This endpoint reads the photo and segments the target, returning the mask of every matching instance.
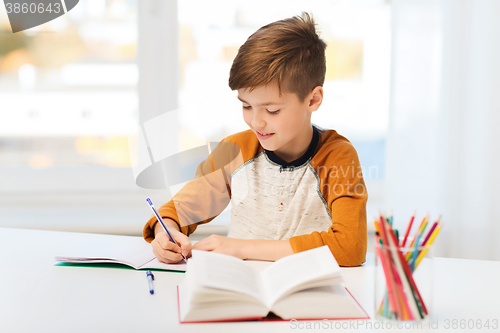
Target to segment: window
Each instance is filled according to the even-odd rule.
[[[136,62],[138,32],[137,23],[137,1],[123,0],[106,1],[96,0],[81,1],[68,13],[42,25],[20,32],[12,33],[6,11],[0,8],[0,226],[115,233],[139,233],[144,220],[150,213],[146,206],[135,209],[131,202],[143,202],[144,194],[136,190],[129,167],[128,136],[138,125],[138,96],[137,92],[138,70]]]
[[[2,30],[0,36],[0,167],[29,167],[35,169],[64,166],[94,166],[125,167],[129,166],[127,139],[138,123],[138,98],[136,90],[138,72],[135,60],[137,44],[137,5],[135,1],[118,0],[112,1],[89,0],[81,2],[65,15],[47,23],[15,34],[11,33],[8,18],[3,10],[0,19]]]

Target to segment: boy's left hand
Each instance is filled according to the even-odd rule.
[[[241,254],[242,244],[241,244],[244,240],[226,237],[213,234],[212,235],[202,240],[197,242],[193,245],[192,249],[210,251],[229,255],[237,257],[241,259],[246,259]]]

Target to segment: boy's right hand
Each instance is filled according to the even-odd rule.
[[[172,242],[169,237],[167,233],[163,231],[156,233],[155,238],[151,243],[153,248],[153,252],[160,262],[163,262],[168,264],[180,262],[183,259],[181,255],[181,251],[186,258],[191,256],[191,251],[192,245],[190,242],[188,237],[182,233],[176,230],[172,230],[172,228],[169,228],[169,232],[179,245],[179,246]]]

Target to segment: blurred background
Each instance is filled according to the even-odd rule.
[[[249,35],[263,25],[307,11],[315,18],[321,36],[327,44],[327,68],[324,103],[313,115],[313,122],[321,127],[334,129],[349,139],[358,151],[369,193],[368,212],[369,241],[373,238],[373,218],[379,209],[385,212],[393,211],[396,227],[404,228],[415,209],[419,220],[429,211],[432,220],[442,213],[445,225],[436,243],[436,255],[500,260],[500,248],[495,236],[499,234],[496,185],[500,185],[500,179],[495,170],[500,166],[496,125],[500,125],[500,48],[498,44],[500,27],[493,14],[500,9],[497,1],[338,0],[282,1],[177,0],[81,0],[76,7],[65,15],[35,28],[12,34],[5,9],[0,9],[0,226],[71,231],[139,235],[151,213],[143,198],[150,196],[157,206],[170,199],[170,192],[138,188],[131,169],[128,140],[143,123],[169,111],[179,109],[174,135],[179,151],[202,139],[216,142],[230,134],[247,129],[241,114],[241,103],[227,85],[230,67],[239,47]],[[213,233],[227,234],[231,213],[227,210],[209,224],[201,226],[194,236],[200,238]]]

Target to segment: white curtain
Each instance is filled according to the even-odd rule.
[[[389,135],[387,144],[386,205],[394,209],[395,219],[399,224],[399,228],[403,228],[415,208],[420,220],[427,211],[435,218],[441,213],[445,224],[435,244],[435,255],[440,256],[475,259],[500,260],[500,156],[500,19],[500,0],[394,0],[392,4],[392,55]]]

